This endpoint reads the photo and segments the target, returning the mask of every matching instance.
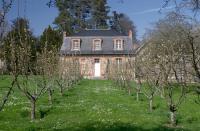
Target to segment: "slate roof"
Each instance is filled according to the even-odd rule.
[[[116,51],[112,50],[114,51],[102,51],[104,50],[98,51],[89,50],[85,50],[83,51],[61,51],[60,53],[63,55],[73,55],[71,54],[76,55],[134,55],[135,53],[135,51],[134,50],[130,50]]]
[[[79,36],[77,37],[84,36],[82,37],[86,36],[84,37],[93,36],[127,36],[125,34],[118,32],[114,30],[110,30],[104,29],[106,30],[83,30],[79,32],[72,35],[70,36]]]
[[[62,55],[70,55],[74,54],[81,55],[125,55],[134,54],[132,39],[128,36],[124,34],[122,34],[116,31],[112,30],[85,30],[83,31],[82,31],[73,35],[69,36],[63,38],[63,42],[60,53]],[[118,51],[114,50],[113,38],[114,39],[115,39],[118,38],[123,39],[124,45],[124,50],[120,51]],[[71,51],[71,46],[72,40],[73,38],[77,38],[81,40],[81,47],[80,51]],[[102,41],[102,50],[100,51],[94,51],[93,48],[93,39],[101,39]]]

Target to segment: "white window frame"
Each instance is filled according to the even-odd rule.
[[[114,50],[123,50],[123,39],[114,39]]]
[[[80,45],[81,47],[80,43],[80,39],[72,39],[72,43],[71,48],[72,51],[80,51]],[[79,41],[76,43],[75,43],[75,41]],[[78,44],[76,45],[74,44]],[[77,46],[77,47],[76,48],[76,46]]]
[[[93,39],[93,50],[97,51],[102,50],[102,39]],[[99,47],[100,48],[96,48],[96,44],[100,44]],[[101,43],[95,43],[95,41],[99,41]]]

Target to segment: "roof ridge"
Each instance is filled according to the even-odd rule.
[[[90,29],[88,30],[82,30],[78,32],[74,33],[71,35],[69,36],[129,36],[124,33],[120,32],[119,32],[113,29]]]
[[[101,30],[113,30],[110,28],[104,29],[91,29],[85,28],[86,31],[90,31],[91,30],[95,31],[96,30],[96,31]]]

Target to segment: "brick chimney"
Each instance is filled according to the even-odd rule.
[[[133,39],[132,38],[132,34],[133,36],[132,30],[129,30],[128,34],[129,38]]]

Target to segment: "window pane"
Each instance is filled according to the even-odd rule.
[[[72,46],[73,50],[80,50],[80,40],[73,40],[73,45]]]
[[[114,45],[114,49],[117,50],[122,50],[123,48],[123,44],[121,38],[120,40],[116,40]]]
[[[94,50],[101,50],[101,40],[94,40]]]

